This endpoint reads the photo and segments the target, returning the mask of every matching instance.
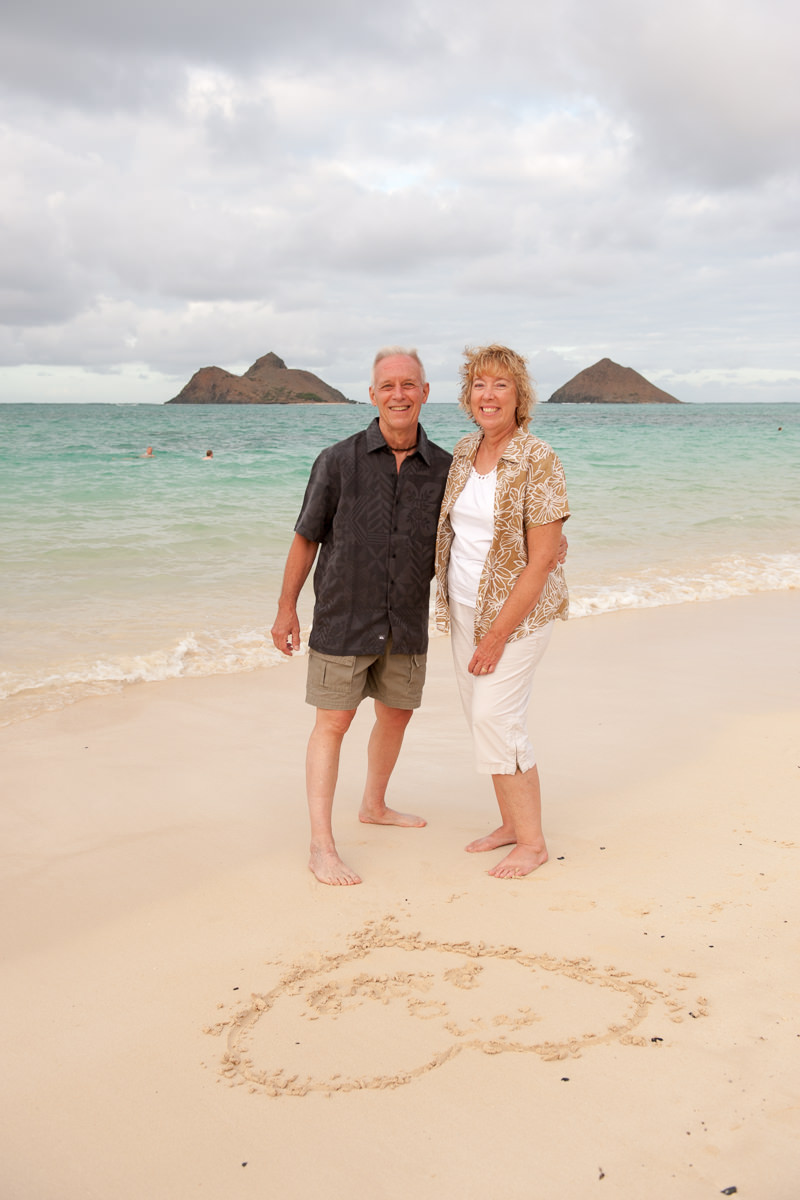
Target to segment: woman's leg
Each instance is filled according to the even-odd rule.
[[[547,860],[547,852],[541,828],[541,804],[539,779],[534,750],[528,735],[528,710],[535,671],[548,645],[552,630],[551,625],[525,638],[508,643],[496,670],[491,677],[475,678],[472,708],[472,727],[478,770],[491,774],[502,823],[489,834],[468,844],[467,851],[481,852],[516,844],[518,848],[489,873],[503,877],[527,874]]]
[[[475,612],[474,608],[451,601],[450,606],[451,630],[451,650],[455,675],[464,714],[471,734],[472,730],[472,703],[474,688],[474,678],[466,669],[474,651],[474,626]]]
[[[514,849],[487,873],[499,878],[513,878],[527,875],[547,861],[548,855],[541,824],[541,797],[538,770],[535,765],[528,770],[511,775],[493,775],[493,782],[501,813],[507,814],[503,821],[510,824],[513,835],[508,841],[516,843]],[[509,843],[496,841],[495,846]]]

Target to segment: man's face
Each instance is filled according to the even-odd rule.
[[[382,359],[375,368],[373,385],[369,389],[372,404],[378,408],[381,429],[388,443],[395,446],[404,446],[415,442],[417,424],[422,404],[426,402],[430,386],[422,383],[421,367],[413,358],[405,355],[396,355]]]

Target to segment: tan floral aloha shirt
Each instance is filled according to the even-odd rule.
[[[493,540],[483,568],[477,600],[475,630],[476,642],[486,634],[502,608],[528,559],[526,531],[533,527],[569,517],[565,478],[560,460],[550,446],[519,428],[497,463]],[[455,447],[439,518],[436,551],[436,592],[435,619],[438,630],[449,632],[449,618],[447,580],[450,549],[454,536],[449,513],[467,482],[483,435],[480,431],[464,437]],[[529,634],[555,618],[566,619],[568,612],[568,592],[563,570],[559,563],[549,575],[536,606],[511,635],[510,640],[516,640]]]

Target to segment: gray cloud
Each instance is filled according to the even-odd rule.
[[[433,377],[452,380],[463,343],[498,338],[529,352],[544,370],[571,373],[606,353],[644,371],[673,373],[700,397],[739,378],[748,395],[774,395],[769,370],[800,374],[796,344],[798,180],[795,151],[800,115],[791,52],[800,19],[778,0],[680,1],[667,8],[622,0],[555,0],[520,11],[510,4],[402,4],[390,11],[357,0],[335,5],[307,0],[283,10],[245,0],[219,5],[148,0],[134,8],[86,0],[67,6],[35,0],[6,6],[0,22],[4,178],[0,200],[0,368],[33,364],[141,373],[149,389],[161,376],[165,388],[210,361],[239,369],[270,348],[297,365],[322,368],[337,386],[360,388],[374,344],[398,340],[421,345]]]

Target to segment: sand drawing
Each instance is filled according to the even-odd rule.
[[[291,966],[269,992],[253,995],[203,1031],[226,1039],[219,1078],[276,1097],[400,1087],[468,1051],[485,1054],[530,1053],[547,1062],[577,1057],[593,1047],[612,1042],[654,1048],[664,1045],[669,1022],[708,1016],[705,998],[689,1001],[680,994],[687,992],[694,974],[665,972],[668,984],[658,984],[610,966],[596,967],[588,958],[560,959],[546,953],[527,953],[516,947],[428,940],[418,932],[403,932],[393,916],[370,922],[348,938],[348,949]],[[661,1018],[652,1030],[636,1032],[649,1014]]]

